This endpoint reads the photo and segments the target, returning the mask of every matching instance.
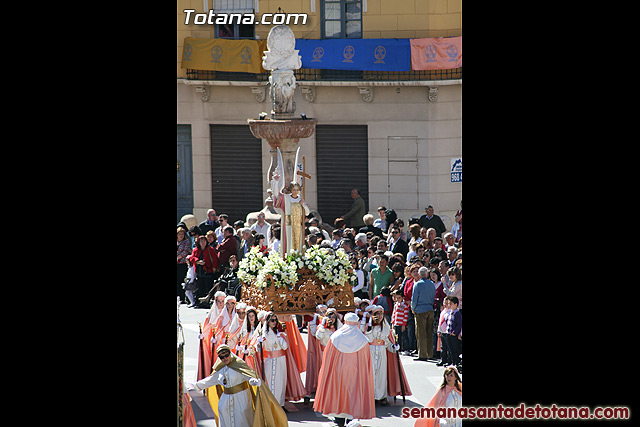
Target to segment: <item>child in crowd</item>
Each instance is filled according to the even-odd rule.
[[[449,360],[448,348],[448,344],[442,335],[446,334],[447,325],[445,321],[445,315],[450,312],[450,301],[448,296],[443,298],[443,309],[439,316],[439,320],[437,330],[437,335],[440,340],[441,348],[441,360],[436,366],[443,366],[451,364],[451,360]]]
[[[456,296],[450,296],[448,298],[450,302],[450,312],[445,315],[446,333],[442,335],[447,341],[449,356],[452,363],[459,367],[460,365],[461,361],[459,356],[462,352],[462,339],[461,335],[462,325],[462,314],[458,308],[459,300]]]
[[[400,290],[392,292],[394,303],[392,318],[392,324],[398,337],[398,343],[400,346],[400,351],[408,353],[409,347],[407,329],[406,330],[409,310],[409,306],[404,300],[404,296]]]
[[[380,294],[375,297],[372,301],[372,305],[381,305],[384,310],[384,316],[389,324],[391,324],[391,318],[393,310],[393,301],[391,297],[391,291],[389,286],[383,286],[380,292]]]
[[[339,229],[334,229],[332,232],[332,236],[331,247],[336,251],[339,247],[341,239],[341,230]]]

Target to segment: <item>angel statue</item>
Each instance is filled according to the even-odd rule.
[[[297,166],[294,166],[293,179],[285,189],[284,170],[284,165],[281,152],[277,147],[278,165],[272,175],[271,184],[272,194],[274,199],[273,206],[281,215],[281,236],[280,253],[283,257],[293,250],[303,253],[305,249],[304,239],[305,237],[305,217],[311,212],[307,204],[300,195],[301,187],[297,180]],[[296,155],[295,165],[297,165],[300,148],[299,146]]]

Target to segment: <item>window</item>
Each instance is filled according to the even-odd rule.
[[[228,23],[214,24],[214,37],[228,39],[255,39],[255,24],[241,24],[239,17],[234,15],[229,17]],[[213,9],[216,14],[220,13],[229,14],[254,14],[254,0],[213,0]]]
[[[215,38],[228,39],[255,39],[255,28],[254,24],[239,24],[235,22],[229,24],[219,25],[214,25],[214,30]]]
[[[321,36],[324,39],[339,38],[362,38],[362,0],[321,0]]]

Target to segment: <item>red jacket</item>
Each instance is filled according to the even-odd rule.
[[[235,237],[231,236],[232,237],[227,237],[218,245],[217,249],[218,253],[218,257],[220,264],[227,264],[230,256],[235,254],[237,256],[237,241]]]
[[[410,306],[411,304],[412,295],[413,291],[413,286],[414,282],[413,278],[408,278],[405,282],[403,292],[404,290],[404,299],[406,303]]]
[[[213,273],[216,268],[217,270],[219,263],[219,258],[217,253],[210,245],[205,248],[204,255],[199,247],[194,248],[193,253],[186,258],[193,265],[196,261],[203,260],[205,263],[204,268],[207,273]]]

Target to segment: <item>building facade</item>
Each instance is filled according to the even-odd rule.
[[[300,140],[305,170],[312,178],[305,181],[305,197],[312,210],[319,212],[325,222],[332,224],[335,217],[347,212],[351,205],[350,189],[360,187],[368,211],[376,217],[377,206],[393,208],[407,225],[409,217],[423,212],[431,204],[450,230],[462,197],[461,182],[453,182],[451,171],[452,159],[462,158],[462,69],[379,73],[303,69],[296,71],[298,86],[295,93],[296,113],[317,119],[317,131],[312,137]],[[178,0],[177,126],[178,131],[178,217],[191,212],[201,221],[206,218],[206,210],[212,207],[234,221],[262,208],[267,197],[267,172],[270,160],[268,144],[253,137],[245,120],[271,110],[266,86],[268,74],[200,72],[182,66],[185,37],[207,39],[225,36],[229,38],[265,40],[272,25],[232,26],[185,24],[185,10],[252,13],[259,19],[264,13],[307,13],[307,24],[289,25],[297,38],[314,39],[341,38],[416,38],[461,36],[461,0],[416,0],[398,2],[391,0],[330,1],[326,0]]]

